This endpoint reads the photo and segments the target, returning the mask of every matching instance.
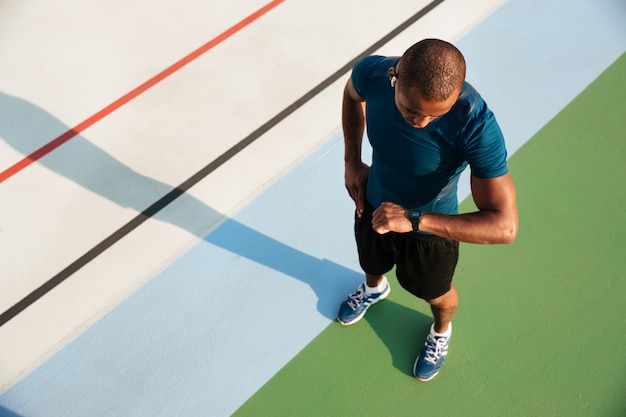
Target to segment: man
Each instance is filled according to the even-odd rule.
[[[437,375],[446,358],[458,297],[452,278],[458,259],[459,241],[474,243],[510,243],[516,238],[518,224],[515,188],[507,168],[504,139],[494,116],[475,89],[465,81],[465,60],[460,51],[450,43],[435,39],[426,39],[410,47],[402,57],[369,56],[356,63],[344,91],[342,111],[342,123],[345,140],[345,183],[349,194],[356,204],[355,231],[360,263],[365,273],[365,281],[341,303],[337,319],[342,325],[351,325],[360,320],[370,306],[388,296],[390,287],[384,274],[396,266],[396,274],[401,287],[430,304],[434,320],[423,349],[414,366],[414,374],[419,380],[428,381]],[[468,164],[471,169],[471,190],[478,212],[458,214],[457,187],[458,177]],[[361,161],[361,143],[366,123],[373,154],[371,168]]]

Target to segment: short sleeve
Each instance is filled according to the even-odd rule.
[[[363,58],[356,62],[353,68],[351,78],[354,87],[357,93],[363,98],[367,98],[368,93],[369,83],[378,65],[386,57],[374,55],[376,56],[370,56]]]
[[[494,115],[483,102],[481,106],[475,110],[474,114],[470,123],[471,127],[467,137],[468,137],[465,148],[465,157],[469,164],[471,169],[472,176],[479,178],[493,178],[498,177],[507,173],[508,169],[506,161],[507,153],[503,135]]]

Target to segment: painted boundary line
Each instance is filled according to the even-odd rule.
[[[272,0],[272,1],[248,16],[200,47],[161,72],[115,101],[77,125],[0,173],[0,184],[59,147],[102,119],[187,65],[249,25],[285,1],[286,0]]]
[[[445,0],[434,0],[415,14],[384,36],[308,92],[203,168],[146,209],[64,269],[0,315],[0,326],[2,326],[27,308],[124,237],[167,206],[195,185],[259,138],[320,93],[350,70],[356,61],[373,53],[430,12]],[[65,142],[78,133],[74,128],[68,132],[75,132],[71,137],[65,138]],[[101,118],[107,114],[103,114]]]

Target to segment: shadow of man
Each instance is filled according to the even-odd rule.
[[[225,216],[179,188],[144,176],[125,165],[81,135],[77,135],[63,146],[63,152],[54,152],[38,160],[37,163],[122,207],[130,208],[138,213],[134,219],[124,225],[102,242],[108,242],[100,253],[108,248],[121,239],[149,218],[154,218],[174,225],[196,236],[276,270],[287,274],[311,286],[318,297],[318,311],[327,318],[334,318],[339,299],[326,300],[322,297],[339,282],[360,282],[361,274],[329,260],[317,258],[280,242],[245,225]],[[29,155],[50,141],[50,135],[59,135],[71,129],[43,109],[22,99],[0,92],[0,137],[8,144],[23,155]],[[88,256],[84,255],[78,264],[73,264],[49,281],[48,287],[54,287],[99,254],[95,253]],[[183,210],[161,210],[175,200]],[[11,242],[12,245],[27,245],[27,242]],[[6,315],[0,325],[12,318]],[[207,235],[210,230],[220,224],[218,229]],[[309,197],[303,194],[301,198],[304,202]],[[66,218],[62,221],[71,223],[73,219]],[[338,297],[344,297],[343,288]],[[31,303],[41,296],[31,298]]]
[[[433,318],[390,299],[386,299],[374,306],[366,315],[365,319],[390,352],[393,366],[406,375],[413,377],[413,364],[423,348],[423,343],[428,333]]]
[[[21,417],[20,415],[12,411],[1,406],[0,407],[0,417]]]

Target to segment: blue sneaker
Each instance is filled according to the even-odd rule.
[[[421,381],[428,381],[434,378],[438,373],[445,361],[447,353],[449,341],[451,334],[448,337],[444,336],[435,336],[433,327],[432,326],[423,349],[416,361],[414,365],[414,376]]]
[[[337,317],[337,320],[343,325],[350,325],[355,323],[363,317],[370,306],[386,298],[390,292],[390,285],[385,278],[385,287],[381,293],[367,294],[365,291],[365,282],[361,283],[359,287],[353,292],[347,296],[341,304]]]

